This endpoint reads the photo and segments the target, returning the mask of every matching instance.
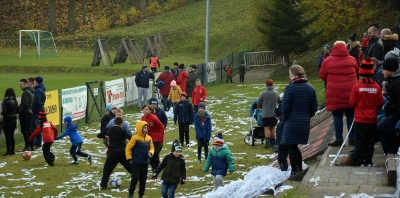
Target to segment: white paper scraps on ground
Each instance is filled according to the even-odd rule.
[[[320,181],[320,176],[319,176],[315,178],[312,178],[308,181],[311,183],[315,182],[313,183],[315,183],[314,186],[317,186],[319,181]]]
[[[0,177],[12,176],[14,174],[10,173],[0,173]]]
[[[2,167],[6,166],[7,163],[6,162],[2,162],[1,164],[0,162],[0,168],[4,168]]]

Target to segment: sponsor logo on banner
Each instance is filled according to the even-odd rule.
[[[63,113],[63,117],[67,116],[71,116],[73,120],[77,120],[81,118],[85,117],[86,113],[87,101],[87,87],[85,86],[77,86],[79,87],[75,87],[66,89],[62,89],[62,101]]]
[[[119,107],[123,107],[124,106],[125,96],[125,89],[123,77],[119,79],[109,81],[105,81],[106,105],[113,104],[111,105],[115,105]]]
[[[207,70],[207,76],[208,82],[211,82],[216,81],[216,74],[215,70],[216,64],[215,62],[209,62],[211,63],[207,63],[207,67],[206,72]]]
[[[45,110],[47,114],[46,116],[48,121],[55,125],[59,125],[60,123],[60,119],[59,108],[58,104],[59,104],[58,94],[58,90],[54,90],[52,91],[46,91],[46,100],[44,106]]]

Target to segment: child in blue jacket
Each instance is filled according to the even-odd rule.
[[[212,131],[211,119],[209,115],[205,110],[205,103],[201,102],[198,105],[198,112],[195,114],[194,119],[194,123],[198,148],[197,157],[198,155],[198,162],[200,165],[201,161],[201,151],[204,146],[205,157],[205,160],[207,160],[208,154],[208,148],[211,135]]]
[[[54,139],[58,140],[62,138],[67,135],[69,136],[72,145],[70,149],[70,153],[74,161],[70,163],[73,165],[75,164],[79,164],[79,162],[77,159],[76,155],[87,158],[90,164],[92,163],[92,156],[85,153],[81,151],[83,140],[80,134],[77,130],[77,126],[72,123],[72,117],[70,116],[66,116],[63,120],[66,127],[65,132],[63,133],[59,136]]]
[[[181,100],[175,105],[174,110],[174,124],[179,124],[179,139],[181,143],[181,145],[184,145],[184,138],[185,136],[186,145],[187,147],[191,146],[189,144],[189,128],[190,124],[193,124],[193,107],[191,103],[187,100],[187,95],[184,91],[181,94]]]

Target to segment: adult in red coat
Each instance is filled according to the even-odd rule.
[[[150,164],[152,167],[153,171],[157,168],[160,162],[159,158],[159,154],[161,150],[163,145],[164,135],[164,126],[161,122],[156,115],[152,114],[149,105],[145,105],[142,109],[143,114],[144,114],[141,119],[142,121],[146,121],[148,124],[149,129],[148,130],[148,134],[152,139],[154,147],[154,153],[152,157],[150,159]]]
[[[331,56],[324,60],[319,74],[320,78],[327,83],[326,92],[326,107],[327,111],[332,111],[334,122],[335,136],[336,140],[334,142],[327,144],[330,146],[340,146],[343,142],[343,113],[346,117],[346,121],[348,130],[349,132],[354,118],[354,108],[349,103],[351,91],[354,86],[358,81],[357,77],[358,75],[358,66],[354,57],[349,55],[345,42],[341,41],[336,41],[332,50]],[[354,134],[352,131],[349,136],[349,144],[354,146]]]
[[[187,81],[188,79],[188,74],[186,70],[184,70],[184,64],[180,64],[178,68],[179,74],[178,74],[176,82],[179,87],[180,87],[182,92],[186,92]]]
[[[194,106],[195,113],[199,112],[198,111],[198,104],[201,102],[205,102],[205,100],[207,96],[206,89],[202,86],[201,81],[200,79],[196,79],[196,86],[193,90],[192,95],[192,103]]]
[[[168,96],[171,88],[170,84],[174,79],[174,75],[171,73],[170,68],[169,66],[165,66],[164,69],[164,71],[160,74],[156,80],[156,83],[160,82],[162,80],[164,83],[163,87],[159,91],[159,92],[162,96],[162,100],[164,111],[168,111],[171,105],[171,104],[168,100]]]

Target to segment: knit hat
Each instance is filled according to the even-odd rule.
[[[46,119],[46,112],[44,111],[40,111],[38,115],[38,118],[41,119]]]
[[[177,86],[177,84],[175,80],[172,80],[170,84],[170,86]]]
[[[323,46],[323,49],[325,49],[325,48],[329,50],[330,52],[331,50],[330,46],[326,44],[326,45]]]
[[[150,98],[149,103],[150,104],[154,104],[158,105],[158,100],[155,98]]]
[[[386,60],[390,58],[394,58],[399,59],[400,55],[400,50],[396,48],[395,49],[388,52],[387,53],[384,58],[384,60]]]
[[[356,39],[356,35],[358,34],[354,34],[351,36],[347,38],[354,42]]]
[[[266,85],[269,86],[273,86],[273,80],[271,79],[267,79],[266,81]]]
[[[170,68],[167,64],[165,67],[164,65],[164,70],[170,70]]]
[[[172,143],[172,147],[171,152],[177,151],[181,151],[182,150],[182,146],[180,142],[181,141],[176,140]]]
[[[179,65],[178,68],[180,69],[184,69],[184,64],[183,63]]]
[[[41,84],[43,81],[43,77],[39,76],[38,75],[35,79],[35,81],[39,84]]]
[[[198,105],[198,108],[202,108],[205,109],[205,103],[204,102],[200,102]]]
[[[105,111],[111,111],[112,105],[110,104],[106,106]]]
[[[143,65],[142,68],[143,69],[147,68],[147,65]]]
[[[220,146],[224,145],[224,140],[222,134],[223,133],[219,133],[214,137],[213,144],[214,145],[222,145]]]
[[[394,72],[399,68],[399,64],[398,59],[392,58],[390,58],[386,60],[383,64],[382,69]]]
[[[368,56],[366,59],[362,61],[359,69],[359,74],[362,76],[366,77],[370,77],[374,74],[374,70],[373,68],[374,64]]]
[[[66,116],[63,120],[63,122],[68,124],[72,122],[72,117],[70,116]]]
[[[187,99],[187,93],[185,92],[181,92],[181,96],[184,95]]]

